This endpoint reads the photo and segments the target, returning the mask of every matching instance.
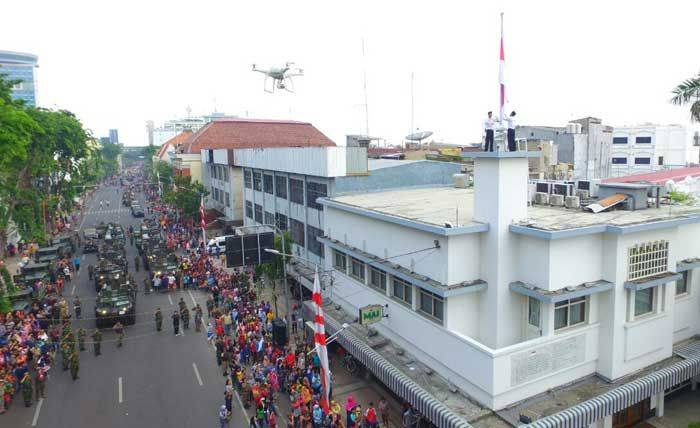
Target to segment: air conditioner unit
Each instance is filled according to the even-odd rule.
[[[578,197],[583,200],[591,199],[590,198],[589,190],[577,190],[576,195]]]
[[[552,188],[551,183],[547,182],[538,181],[537,183],[536,181],[536,191],[539,192],[546,193],[548,194],[552,192]]]
[[[580,200],[578,196],[567,196],[565,199],[565,207],[571,209],[576,209],[580,208]]]
[[[563,195],[555,194],[551,194],[549,200],[551,206],[561,207],[564,206],[564,197]]]
[[[549,194],[544,192],[536,192],[535,195],[535,203],[541,205],[548,205],[549,203]]]

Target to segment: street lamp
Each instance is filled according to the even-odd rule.
[[[285,279],[286,277],[286,264],[285,259],[286,257],[299,259],[304,260],[316,266],[321,268],[323,270],[320,265],[308,259],[290,254],[283,253],[278,250],[274,249],[265,249],[266,252],[273,254],[278,255],[283,257],[283,262],[285,270]],[[299,286],[299,298],[301,303],[303,300],[303,295],[301,282],[297,281]]]

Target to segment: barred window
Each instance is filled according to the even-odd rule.
[[[384,293],[386,292],[386,273],[378,269],[370,267],[369,285],[379,290]]]
[[[245,213],[247,218],[253,219],[253,205],[251,201],[246,201],[245,204]]]
[[[393,277],[392,280],[392,296],[396,299],[405,304],[412,307],[413,298],[412,291],[412,287],[409,283],[398,278]]]
[[[275,215],[276,219],[276,223],[277,227],[281,230],[287,230],[288,227],[287,222],[287,216],[283,214],[277,213]]]
[[[290,178],[289,180],[290,192],[290,198],[291,202],[294,202],[300,204],[304,204],[304,184],[302,180]]]
[[[297,245],[301,247],[305,247],[305,232],[304,223],[293,219],[289,219],[290,223],[291,235],[293,240]]]
[[[276,185],[276,196],[285,199],[287,199],[287,178],[284,176],[277,175],[276,177],[275,175]]]
[[[351,263],[350,276],[354,278],[359,281],[364,283],[365,279],[365,264],[358,259],[351,257]]]
[[[420,295],[419,308],[418,308],[420,312],[426,315],[430,318],[437,321],[442,322],[444,317],[444,302],[443,298],[433,293],[421,289],[419,291]]]
[[[336,250],[334,252],[333,263],[333,267],[344,272],[346,272],[347,265],[347,261],[346,254],[340,251]]]
[[[263,180],[264,192],[269,194],[273,194],[273,185],[274,187],[273,180],[273,176],[268,174],[264,174],[263,176]]]
[[[259,223],[262,223],[263,221],[263,209],[261,205],[257,204],[256,203],[254,207],[255,217],[255,221]]]
[[[662,240],[658,241],[635,245],[628,250],[628,281],[636,280],[667,272],[668,268],[668,241]]]
[[[323,210],[323,206],[316,201],[317,198],[327,197],[327,185],[320,183],[312,182],[308,181],[307,184],[306,196],[307,206],[319,210]]]
[[[261,172],[257,171],[253,171],[253,182],[254,190],[258,191],[262,191],[262,176]]]
[[[264,224],[269,225],[274,225],[275,223],[275,217],[273,214],[266,211],[265,213],[264,211]]]
[[[252,175],[250,170],[246,169],[245,171],[244,169],[244,184],[245,188],[252,189]]]

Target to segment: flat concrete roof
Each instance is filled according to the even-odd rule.
[[[412,221],[442,227],[449,222],[453,228],[479,226],[484,225],[473,220],[474,192],[472,188],[462,189],[451,187],[430,187],[374,192],[334,197],[331,201],[370,212],[378,213]],[[700,206],[688,205],[663,205],[659,208],[650,208],[632,211],[622,210],[613,210],[597,213],[588,212],[580,209],[570,209],[547,206],[533,205],[528,208],[528,217],[520,223],[512,225],[524,230],[558,232],[584,228],[591,233],[604,232],[606,227],[620,227],[635,226],[672,220],[683,220],[687,218],[700,221]]]

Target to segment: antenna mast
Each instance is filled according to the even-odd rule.
[[[414,72],[411,72],[411,128],[409,134],[409,135],[415,132],[414,121]]]
[[[364,36],[361,40],[362,42],[362,48],[363,66],[364,64],[363,73],[363,84],[364,96],[365,118],[365,130],[366,136],[369,136],[369,128],[368,109],[367,86],[366,60],[365,55],[365,49]]]

